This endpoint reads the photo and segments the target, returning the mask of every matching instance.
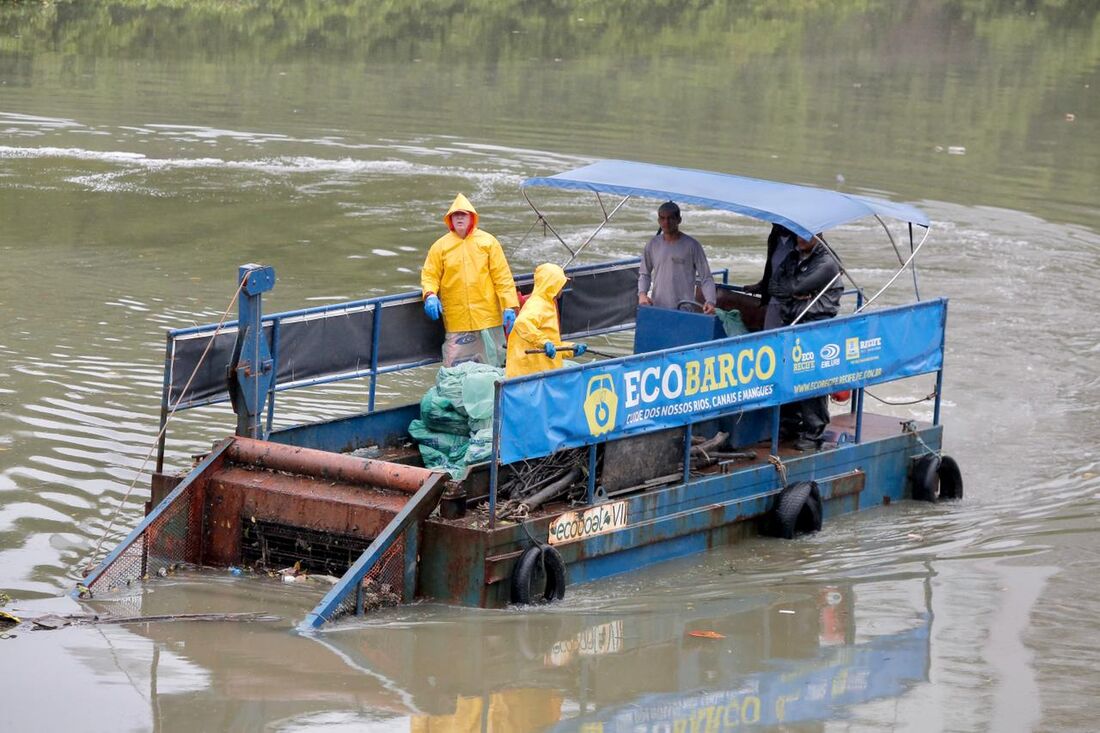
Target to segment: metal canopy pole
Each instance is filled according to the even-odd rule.
[[[890,287],[914,259],[927,240],[930,232],[930,227],[928,227],[923,238],[903,264],[884,286],[863,304],[856,312],[860,312],[867,307],[879,297],[886,289]]]
[[[919,287],[918,282],[917,268],[915,262],[912,267],[912,273],[915,295],[917,300],[920,301]],[[914,248],[914,241],[912,224],[910,221],[908,224],[910,251],[913,252]]]
[[[630,196],[624,197],[608,214],[603,204],[602,199],[597,192],[597,198],[604,213],[604,219],[588,237],[584,241],[572,255],[568,261],[563,265],[563,269],[571,264],[576,258],[608,223],[611,219],[629,200]]]
[[[531,200],[527,193],[526,189],[521,189],[522,194],[529,205],[537,216],[536,224],[540,221],[570,253],[570,258],[562,265],[563,269],[569,266],[587,246],[610,221],[613,216],[630,200],[631,196],[626,196],[608,213],[598,192],[596,193],[597,199],[604,214],[604,219],[596,228],[575,250],[568,245]]]
[[[857,293],[857,297],[862,297],[862,289],[851,276],[846,269],[839,257],[823,238],[815,234],[812,238],[824,246],[837,265],[840,271],[837,275],[833,277],[798,315],[789,325],[797,325],[805,314],[833,285],[841,276],[847,277],[855,288]]]
[[[882,219],[876,214],[874,218],[880,223],[893,247],[896,254],[900,265],[904,268],[905,262],[903,257],[888,227]],[[920,301],[919,289],[917,279],[916,267],[914,264],[912,271],[915,295],[918,302]],[[907,222],[909,237],[910,250],[912,254],[914,249],[913,238],[912,222]]]

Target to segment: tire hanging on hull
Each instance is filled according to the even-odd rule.
[[[547,603],[563,599],[565,594],[566,580],[565,564],[559,552],[549,545],[532,545],[522,553],[513,570],[511,578],[511,603],[525,605]],[[539,583],[544,580],[544,584],[539,592]]]
[[[914,500],[933,502],[962,499],[963,495],[963,481],[958,464],[953,458],[947,455],[940,456],[930,453],[919,458],[914,466],[912,476],[912,496]]]
[[[823,505],[818,484],[814,481],[801,481],[785,487],[780,493],[768,518],[768,534],[785,539],[792,539],[798,534],[818,532],[822,528]]]

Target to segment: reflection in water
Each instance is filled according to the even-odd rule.
[[[818,585],[779,601],[773,594],[705,596],[676,610],[657,613],[613,607],[598,613],[578,607],[546,612],[488,612],[425,606],[389,611],[366,625],[340,625],[333,631],[305,638],[267,625],[156,623],[109,629],[110,667],[148,698],[152,727],[172,731],[184,719],[208,728],[260,729],[276,722],[292,730],[333,723],[418,731],[526,731],[538,729],[592,731],[708,730],[739,725],[747,727],[842,719],[872,700],[901,697],[916,684],[928,680],[933,624],[931,578],[917,577],[879,587],[848,582]],[[282,585],[258,580],[237,582],[203,573],[146,590],[124,601],[128,613],[196,612],[205,606],[193,592],[200,583],[220,596],[220,608],[281,607],[289,617],[297,613]],[[109,674],[101,654],[78,652],[75,657],[97,675]],[[878,620],[861,629],[862,617]],[[310,597],[304,592],[298,600],[304,608]],[[885,607],[893,622],[883,624]]]
[[[854,706],[878,699],[900,696],[914,684],[928,679],[932,622],[930,580],[924,578],[907,583],[921,586],[912,607],[892,611],[905,619],[897,630],[857,639],[856,618],[859,591],[851,584],[821,586],[816,595],[793,603],[769,603],[765,597],[703,603],[700,608],[661,616],[632,615],[596,623],[584,615],[556,614],[511,625],[513,633],[502,633],[495,649],[487,648],[480,637],[449,639],[447,653],[439,647],[442,635],[414,624],[418,649],[461,664],[446,680],[432,680],[428,686],[417,681],[413,670],[426,667],[390,657],[363,637],[361,647],[350,641],[356,634],[338,633],[321,636],[321,643],[380,672],[410,691],[414,704],[425,712],[410,717],[412,730],[495,731],[528,731],[555,722],[552,730],[613,731],[710,730],[738,725],[769,725],[841,718]],[[540,661],[543,669],[516,667],[516,655]],[[555,638],[548,645],[535,643],[538,634],[557,627]]]

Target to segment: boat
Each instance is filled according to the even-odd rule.
[[[146,516],[77,586],[74,596],[101,599],[189,567],[281,569],[339,576],[298,627],[308,632],[342,618],[419,600],[488,608],[558,600],[571,587],[765,533],[787,538],[818,530],[835,516],[909,499],[936,501],[962,498],[960,467],[942,451],[941,406],[947,300],[921,299],[915,263],[932,225],[924,213],[909,205],[818,188],[644,163],[607,160],[523,183],[522,191],[546,231],[557,232],[529,195],[536,188],[594,193],[603,215],[594,232],[576,247],[565,242],[570,283],[560,303],[561,333],[570,340],[634,330],[632,353],[494,383],[490,456],[460,476],[425,468],[408,426],[421,415],[421,404],[375,407],[376,382],[384,374],[438,364],[443,326],[424,317],[418,291],[265,316],[261,298],[276,285],[273,267],[249,263],[238,270],[238,321],[167,331],[158,460]],[[637,305],[638,259],[573,265],[582,250],[633,196],[721,209],[782,226],[807,239],[859,218],[878,219],[898,261],[897,271],[873,294],[852,282],[842,314],[832,319],[728,336],[719,318],[701,313]],[[179,411],[224,401],[233,404],[237,428],[185,471],[165,469],[163,456],[170,418]],[[330,420],[273,429],[276,398],[283,391],[348,379],[368,380],[367,411]],[[830,417],[827,450],[800,452],[780,436],[780,414],[783,404],[851,389],[850,407]],[[867,387],[923,375],[934,378],[931,421],[901,420],[864,409]],[[723,277],[718,305],[758,324],[760,303]],[[881,308],[878,297],[908,272],[913,276],[914,302]],[[897,219],[909,234],[906,253],[884,219]],[[520,293],[531,291],[532,276],[515,278]],[[605,196],[623,197],[609,211]]]

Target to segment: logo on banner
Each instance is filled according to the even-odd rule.
[[[588,382],[586,398],[584,402],[584,410],[590,434],[595,437],[608,432],[614,429],[618,403],[618,398],[611,375],[604,373],[592,377]]]
[[[821,368],[827,368],[839,365],[840,361],[839,355],[840,351],[840,347],[834,343],[828,343],[820,350]]]
[[[796,338],[795,344],[791,352],[794,373],[814,370],[815,365],[815,354],[813,350],[806,350],[801,347],[801,338]]]
[[[852,337],[845,340],[845,357],[847,361],[854,362],[869,361],[877,358],[875,352],[881,351],[882,345],[882,341],[881,337],[876,337],[868,339],[861,339],[858,337]]]

